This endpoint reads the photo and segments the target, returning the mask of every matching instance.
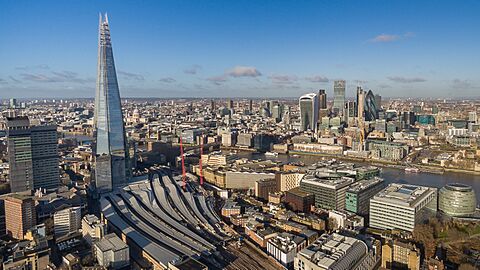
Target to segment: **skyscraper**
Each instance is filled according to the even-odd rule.
[[[337,80],[335,81],[334,82],[334,101],[332,109],[336,114],[343,112],[343,110],[345,102],[345,90],[346,84],[345,80]]]
[[[375,96],[371,90],[370,90],[366,93],[365,98],[365,109],[364,116],[366,121],[373,121],[378,118],[378,109]]]
[[[300,114],[301,120],[301,124],[300,128],[302,131],[309,130],[316,130],[318,118],[318,96],[314,93],[310,93],[304,95],[300,97],[299,102]]]
[[[95,104],[95,114],[94,121],[96,138],[95,157],[95,185],[97,192],[101,193],[111,191],[113,187],[120,186],[127,182],[127,163],[126,142],[123,117],[121,109],[121,103],[115,67],[109,27],[108,17],[103,18],[100,14],[99,31],[99,41],[97,71],[97,82]]]
[[[17,117],[13,118],[7,118],[9,158],[10,162],[10,184],[12,192],[18,192],[42,188],[50,189],[57,188],[59,184],[59,162],[56,125],[45,125],[31,126],[28,117]]]
[[[364,119],[365,101],[365,92],[359,85],[357,88],[357,114],[359,125],[361,122],[362,124]]]
[[[320,89],[318,94],[319,102],[319,109],[326,109],[327,107],[327,97],[326,93],[324,89]]]

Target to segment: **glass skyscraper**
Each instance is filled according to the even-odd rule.
[[[332,109],[333,112],[337,114],[342,113],[345,105],[345,80],[337,80],[335,81],[334,82],[334,101]]]
[[[104,19],[100,14],[99,31],[99,39],[95,107],[95,116],[94,120],[96,137],[95,156],[95,186],[98,193],[110,192],[114,187],[121,186],[127,182],[127,165],[126,142],[119,90],[115,67],[108,20],[107,15]]]
[[[311,130],[316,130],[317,126],[318,118],[318,96],[314,93],[309,93],[311,94],[306,94],[300,97],[299,102],[300,113],[301,121],[301,125],[300,127],[302,131]]]

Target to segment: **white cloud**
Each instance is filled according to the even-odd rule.
[[[257,68],[249,66],[236,66],[226,72],[226,76],[227,75],[234,77],[257,77],[262,75],[260,71]]]

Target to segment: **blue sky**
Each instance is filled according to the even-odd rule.
[[[0,98],[63,97],[94,97],[99,12],[108,12],[121,95],[125,97],[294,97],[307,92],[325,88],[331,98],[334,79],[346,79],[348,87],[347,94],[352,97],[357,84],[384,96],[405,97],[480,97],[480,32],[480,1],[267,1],[221,1],[180,0],[176,1],[14,1],[0,0]]]

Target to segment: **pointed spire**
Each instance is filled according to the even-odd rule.
[[[108,15],[106,11],[105,16],[105,21],[108,25]]]

